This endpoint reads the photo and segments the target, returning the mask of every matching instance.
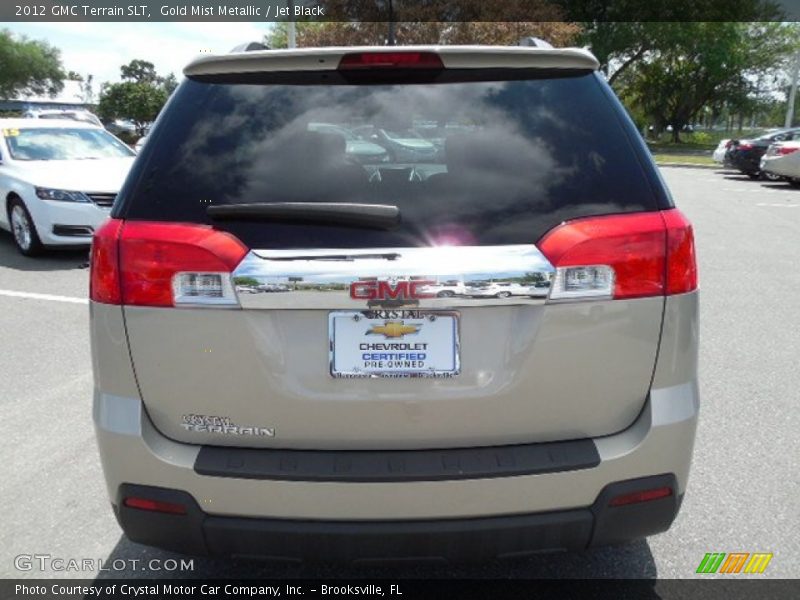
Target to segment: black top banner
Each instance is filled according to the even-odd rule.
[[[0,5],[0,20],[10,22],[109,21],[152,22],[163,21],[233,22],[320,21],[402,22],[537,22],[580,21],[611,22],[656,21],[800,21],[800,0],[642,0],[421,0],[93,0],[63,1],[41,0],[4,0]]]

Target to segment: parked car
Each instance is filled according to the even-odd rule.
[[[477,298],[483,297],[506,298],[513,296],[519,296],[532,295],[531,286],[512,282],[497,282],[493,281],[491,282],[468,283],[465,292],[466,295]]]
[[[69,120],[74,121],[83,122],[98,126],[102,126],[100,119],[92,113],[86,110],[40,109],[42,110],[29,110],[23,113],[24,118]]]
[[[439,153],[437,145],[423,137],[412,129],[388,129],[371,125],[356,127],[353,131],[363,139],[371,141],[387,149],[395,162],[423,162],[435,160]]]
[[[466,295],[466,288],[465,283],[461,280],[446,280],[442,279],[433,284],[425,285],[423,289],[425,293],[432,294],[437,297],[444,298],[456,296],[462,296]]]
[[[728,139],[721,139],[716,149],[713,151],[712,156],[713,160],[718,163],[724,165],[725,161],[725,157],[728,149],[731,146],[732,140]]]
[[[136,125],[131,121],[123,119],[115,119],[104,124],[105,128],[111,133],[115,135],[119,135],[123,134],[130,135],[135,135],[137,131]]]
[[[136,156],[126,145],[99,126],[73,120],[25,119],[0,119],[0,194],[3,204],[0,214],[0,228],[11,231],[18,250],[24,255],[33,256],[49,246],[87,246],[100,223],[107,218],[115,198]]]
[[[777,177],[771,174],[762,174],[760,167],[760,161],[770,144],[783,141],[788,141],[800,136],[800,129],[792,129],[778,130],[753,139],[731,140],[731,144],[726,153],[725,158],[726,163],[752,178],[757,179],[764,177],[768,179],[776,179]]]
[[[90,323],[94,371],[94,423],[110,500],[125,535],[134,542],[200,555],[360,561],[369,559],[480,560],[614,544],[669,529],[686,493],[699,405],[697,373],[697,276],[692,228],[672,199],[633,123],[587,50],[444,45],[256,51],[196,58],[162,113],[109,219],[93,238]],[[369,182],[367,166],[342,165],[344,150],[305,126],[329,114],[376,126],[391,119],[433,121],[446,115],[481,127],[446,137],[447,156],[435,156],[436,181]],[[481,303],[462,295],[433,299],[424,288],[439,279],[489,283],[511,293]],[[235,294],[235,281],[297,283],[281,294]],[[514,286],[535,274],[552,282],[548,297],[515,294]]]
[[[800,146],[800,140],[796,141],[777,142],[769,146],[765,155],[761,158],[760,167],[763,172],[774,177],[785,179],[794,185],[800,185]]]
[[[252,294],[260,293],[260,290],[256,287],[244,285],[237,285],[235,290],[239,293]]]
[[[255,287],[260,292],[287,292],[291,291],[291,287],[285,284],[277,283],[265,283]]]
[[[361,139],[349,129],[337,125],[325,123],[309,123],[308,130],[318,132],[338,135],[344,138],[346,142],[346,156],[362,164],[368,164],[385,162],[389,160],[389,156],[387,150],[381,145]]]

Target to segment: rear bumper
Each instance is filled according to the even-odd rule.
[[[120,488],[115,509],[118,520],[130,539],[136,542],[193,555],[235,556],[295,561],[316,560],[354,563],[414,559],[422,561],[458,561],[515,558],[546,551],[578,550],[650,535],[667,529],[677,514],[683,497],[673,495],[641,504],[617,507],[609,506],[609,500],[620,494],[663,486],[675,486],[675,477],[670,474],[608,485],[591,507],[545,513],[482,518],[399,521],[330,521],[262,519],[212,516],[205,513],[189,494],[180,491],[125,484]],[[187,506],[187,515],[173,515],[149,512],[124,506],[123,497],[144,497]]]
[[[667,529],[677,513],[687,482],[698,409],[696,384],[685,384],[653,391],[640,417],[630,428],[618,434],[592,440],[600,460],[594,467],[529,475],[428,481],[364,482],[271,480],[202,475],[195,469],[201,447],[173,442],[155,430],[138,400],[97,394],[95,401],[96,431],[109,491],[123,529],[131,540],[191,554],[248,555],[288,559],[309,558],[357,561],[371,558],[444,558],[454,560],[495,558],[551,550],[572,550],[644,537]],[[664,480],[674,490],[670,497],[618,508],[608,507],[609,494],[658,487]],[[187,505],[187,515],[167,515],[124,507],[120,499],[139,493],[148,498]]]
[[[800,169],[796,160],[792,157],[776,156],[778,157],[762,157],[760,165],[761,170],[773,174],[791,178],[800,176]]]
[[[352,464],[353,474],[343,477],[337,470],[337,463],[296,462],[302,476],[276,475],[276,465],[236,454],[221,453],[226,463],[200,460],[202,446],[173,441],[155,429],[137,393],[119,307],[92,306],[93,333],[103,338],[102,352],[93,351],[95,377],[94,418],[97,439],[111,503],[119,506],[132,486],[146,486],[146,493],[165,493],[164,501],[185,503],[188,513],[178,517],[119,507],[118,516],[126,534],[133,540],[191,553],[332,557],[356,560],[366,556],[447,556],[460,559],[466,543],[480,556],[505,556],[541,550],[572,549],[633,539],[665,530],[674,518],[687,485],[699,410],[697,379],[697,293],[669,297],[665,304],[663,333],[650,393],[637,419],[617,434],[581,440],[593,451],[547,452],[549,459],[535,453],[514,456],[518,470],[508,473],[487,465],[484,452],[475,452],[474,471],[461,478],[445,475],[428,460],[407,463],[410,476],[400,479],[384,466]],[[642,478],[670,477],[671,497],[610,510],[607,491],[640,491]],[[466,471],[470,462],[458,462],[457,471]],[[161,528],[170,535],[150,535]]]

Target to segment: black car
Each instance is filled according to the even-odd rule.
[[[773,174],[762,173],[760,169],[760,161],[771,143],[800,139],[800,128],[775,131],[753,139],[732,140],[725,155],[724,165],[737,169],[754,179],[764,178],[781,178]]]

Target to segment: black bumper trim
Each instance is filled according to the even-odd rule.
[[[128,484],[120,486],[115,509],[119,522],[129,539],[135,542],[193,555],[236,556],[297,561],[360,562],[410,560],[431,561],[460,561],[518,557],[544,551],[577,550],[636,539],[667,530],[677,514],[682,497],[674,496],[628,506],[610,507],[609,500],[620,494],[675,484],[675,476],[668,474],[609,484],[599,495],[594,504],[589,507],[541,513],[470,518],[384,521],[329,521],[216,516],[205,513],[191,495],[183,491]],[[188,508],[185,515],[160,514],[123,506],[123,499],[132,496],[183,504]]]
[[[199,475],[251,479],[321,482],[387,482],[456,480],[519,476],[569,471],[596,467],[600,460],[595,444],[589,439],[573,441],[477,448],[421,450],[363,451],[317,451],[232,448],[213,446],[202,446],[193,468]]]

